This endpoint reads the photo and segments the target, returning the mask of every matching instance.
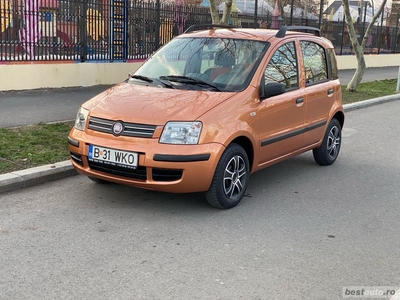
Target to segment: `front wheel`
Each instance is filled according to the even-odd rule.
[[[243,148],[237,144],[231,144],[226,149],[222,155],[220,161],[219,161],[210,187],[206,194],[206,198],[209,204],[214,207],[226,209],[234,207],[240,202],[243,197],[248,184],[249,176],[249,163],[247,154]]]
[[[337,119],[332,119],[328,126],[322,143],[319,148],[313,150],[313,155],[316,162],[321,165],[329,165],[333,164],[338,157],[341,145],[341,125]]]

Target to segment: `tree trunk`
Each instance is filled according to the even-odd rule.
[[[228,24],[231,13],[232,8],[233,0],[226,0],[225,3],[223,14],[221,21],[221,24]]]
[[[374,23],[383,10],[383,9],[386,4],[387,0],[383,1],[376,15],[372,19],[363,37],[361,45],[360,45],[358,40],[356,34],[350,12],[348,0],[342,0],[342,3],[346,22],[352,47],[356,57],[357,61],[357,67],[355,73],[345,89],[352,92],[356,91],[356,90],[362,79],[366,66],[364,55],[365,44]]]
[[[356,55],[357,61],[357,67],[355,72],[352,78],[348,84],[346,88],[347,91],[351,91],[352,92],[356,91],[356,90],[362,79],[366,66],[364,55],[364,49],[357,43],[356,47],[352,41],[354,51]]]
[[[354,27],[353,21],[350,13],[348,0],[342,0],[343,8],[347,26],[352,48],[355,54],[357,61],[357,66],[356,71],[346,88],[347,91],[356,91],[357,87],[361,81],[366,67],[364,56],[364,49],[360,45],[357,38]]]
[[[210,10],[211,17],[212,19],[212,23],[215,24],[220,24],[219,14],[218,9],[216,2],[216,0],[209,0]]]
[[[209,0],[210,7],[210,11],[213,25],[214,24],[228,24],[231,13],[232,8],[233,0],[225,0],[223,15],[220,21],[219,14],[219,13],[216,0]]]

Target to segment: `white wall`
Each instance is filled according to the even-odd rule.
[[[142,63],[50,63],[38,63],[33,63],[0,65],[0,91],[13,90],[20,90],[44,88],[73,87],[80,86],[84,87],[103,84],[112,84],[120,82],[128,77],[129,72],[136,70]]]
[[[73,87],[82,86],[84,87],[103,84],[114,84],[122,81],[127,78],[129,72],[136,70],[142,63],[72,63],[35,62],[33,63],[30,62],[26,63],[16,63],[0,65],[0,91],[15,90],[22,90],[44,88]],[[384,54],[380,55],[365,55],[367,67],[400,66],[400,54]],[[350,55],[346,56],[337,56],[339,69],[355,69],[357,65],[356,57]]]
[[[400,66],[400,54],[382,54],[378,55],[374,54],[365,55],[366,67],[379,67],[396,66]],[[337,56],[338,68],[341,69],[355,69],[357,66],[357,61],[354,55],[343,55],[341,56]]]

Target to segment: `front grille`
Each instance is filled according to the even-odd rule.
[[[70,152],[70,156],[73,161],[81,166],[83,166],[82,157],[80,154],[77,154],[73,152]]]
[[[145,180],[147,179],[146,168],[142,166],[139,166],[135,169],[125,168],[123,167],[110,165],[91,161],[88,161],[89,165],[91,169],[106,173],[123,177],[131,178],[141,180]]]
[[[155,125],[151,125],[132,123],[122,122],[124,129],[119,135],[124,136],[136,137],[145,138],[152,138],[156,127]],[[88,128],[92,130],[106,133],[113,134],[112,128],[116,121],[93,117],[90,117],[89,122]]]
[[[152,176],[154,181],[165,181],[163,182],[174,181],[179,180],[182,176],[182,170],[166,169],[153,168],[152,172]]]

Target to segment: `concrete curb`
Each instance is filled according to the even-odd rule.
[[[27,187],[75,175],[77,174],[70,161],[68,160],[61,162],[42,166],[28,169],[0,175],[0,194]],[[396,100],[400,100],[400,94],[395,94],[397,95],[386,96],[363,101],[344,105],[345,112],[363,108]]]
[[[398,94],[397,94],[386,96],[371,99],[344,105],[344,108],[345,112],[351,111],[357,109],[359,109],[375,105],[397,100],[400,100],[400,93]]]
[[[66,161],[60,162],[32,168],[9,173],[0,175],[0,193],[7,192],[23,188],[59,179],[77,174],[70,161],[68,160]]]

